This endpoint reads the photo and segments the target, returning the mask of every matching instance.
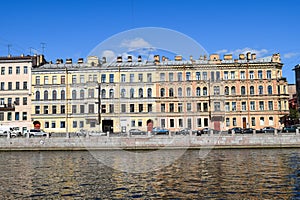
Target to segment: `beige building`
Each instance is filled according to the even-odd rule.
[[[80,61],[74,64],[69,58],[64,64],[61,59],[55,64],[50,63],[34,69],[32,73],[32,89],[34,93],[32,101],[33,119],[41,120],[44,130],[51,132],[75,132],[81,129],[96,131],[126,132],[130,129],[137,128],[148,132],[154,126],[164,127],[174,131],[182,128],[201,129],[206,127],[224,131],[237,126],[244,128],[248,127],[259,129],[267,126],[280,127],[280,118],[288,113],[288,85],[286,80],[282,75],[282,65],[279,54],[274,54],[267,58],[257,59],[255,54],[248,53],[245,55],[241,54],[238,59],[233,59],[231,55],[225,55],[222,60],[218,54],[213,54],[208,57],[202,56],[198,59],[184,60],[181,56],[177,56],[172,60],[156,55],[153,62],[145,61],[139,56],[136,60],[129,56],[125,59],[119,56],[115,62],[106,63],[104,58],[100,61],[96,56],[89,57],[87,62]]]
[[[32,68],[36,67],[44,63],[45,61],[42,55],[36,56],[10,56],[5,57],[0,57],[0,71],[1,69],[0,78],[0,124],[2,125],[14,127],[19,127],[23,132],[28,129],[32,127],[31,112],[31,98],[32,94],[31,87],[31,74]]]

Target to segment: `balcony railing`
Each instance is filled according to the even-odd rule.
[[[8,104],[3,104],[1,105],[0,106],[0,111],[15,111],[15,109],[14,105],[10,104],[6,105]]]

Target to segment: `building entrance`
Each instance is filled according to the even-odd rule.
[[[103,132],[104,132],[107,133],[105,132],[113,133],[113,120],[103,120],[102,123],[102,128]]]

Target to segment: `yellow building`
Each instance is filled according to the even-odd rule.
[[[126,132],[134,127],[148,132],[152,126],[165,127],[173,131],[183,128],[200,129],[207,127],[218,130],[225,130],[238,126],[244,128],[248,127],[259,129],[269,125],[280,129],[280,118],[288,113],[288,100],[287,81],[282,76],[282,65],[279,54],[275,54],[267,58],[257,60],[255,54],[248,53],[245,55],[241,54],[238,59],[233,59],[231,55],[224,55],[223,61],[218,54],[213,54],[208,57],[202,56],[196,60],[183,60],[182,56],[177,56],[172,60],[156,55],[153,62],[143,61],[140,56],[135,61],[130,55],[126,60],[121,57],[117,58],[116,62],[106,63],[104,58],[100,61],[96,56],[89,57],[85,64],[82,60],[75,64],[69,58],[64,65],[60,59],[56,64],[47,64],[33,70],[32,84],[35,95],[32,100],[33,118],[42,121],[45,130],[51,132],[75,132],[81,129],[94,131]]]

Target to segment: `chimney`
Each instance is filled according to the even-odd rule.
[[[243,54],[239,54],[239,58],[240,60],[244,60],[245,59],[245,55]]]
[[[176,55],[175,57],[175,61],[182,61],[182,56],[180,55]]]
[[[166,57],[164,56],[162,56],[162,60],[163,62],[166,61]]]
[[[156,64],[160,62],[160,56],[158,55],[154,55],[154,63]]]
[[[70,58],[66,59],[66,64],[72,64],[72,60],[73,59]]]
[[[128,56],[127,62],[128,60],[128,62],[132,62],[132,56]]]
[[[251,53],[251,58],[252,60],[256,60],[256,54],[254,52],[252,55]]]
[[[117,63],[121,63],[122,61],[122,56],[118,56],[117,59]]]
[[[82,64],[84,60],[82,59],[84,58],[79,58],[77,62],[78,64]]]
[[[142,62],[142,58],[139,54],[138,58],[138,62]]]
[[[21,57],[24,57],[24,54],[21,54]]]
[[[232,54],[226,54],[228,55],[224,55],[224,60],[232,60]]]
[[[207,55],[204,55],[203,60],[207,60]]]
[[[106,63],[106,57],[102,57],[102,63]]]
[[[62,64],[63,62],[63,60],[61,59],[57,59],[56,62],[56,64]]]
[[[251,53],[249,52],[246,53],[247,60],[251,60]]]
[[[190,57],[190,61],[193,61],[193,56],[191,55]]]

